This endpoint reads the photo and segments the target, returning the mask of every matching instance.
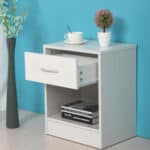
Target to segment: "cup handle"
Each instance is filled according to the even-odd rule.
[[[64,36],[64,40],[68,40],[68,37],[67,32]]]

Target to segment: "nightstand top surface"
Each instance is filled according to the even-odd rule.
[[[129,48],[136,49],[136,45],[135,44],[119,43],[113,43],[107,48],[100,48],[98,42],[95,40],[89,40],[84,44],[79,45],[71,44],[66,44],[63,42],[59,42],[48,44],[44,44],[44,48],[49,49],[59,50],[66,51],[77,52],[91,54],[102,54],[107,52],[119,50],[123,50],[128,48],[129,50]]]

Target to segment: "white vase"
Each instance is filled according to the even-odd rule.
[[[7,48],[6,35],[4,32],[4,27],[1,23],[0,25],[0,111],[5,111],[6,109],[6,102],[7,86],[7,80],[8,64],[8,52]]]
[[[109,47],[109,46],[111,42],[111,32],[98,32],[98,39],[100,47],[105,48]]]

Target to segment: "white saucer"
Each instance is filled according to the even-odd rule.
[[[87,42],[87,40],[84,40],[80,42],[71,42],[67,40],[64,40],[65,45],[66,44],[70,44],[79,45],[83,44]]]

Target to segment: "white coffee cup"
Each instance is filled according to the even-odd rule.
[[[79,43],[83,41],[83,32],[68,32],[70,33],[66,33],[64,37],[67,42],[74,43]]]

